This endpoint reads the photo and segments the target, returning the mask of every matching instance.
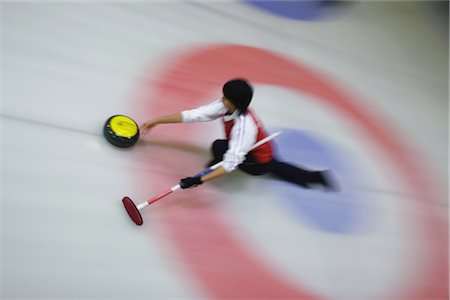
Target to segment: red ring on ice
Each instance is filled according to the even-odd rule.
[[[406,279],[404,286],[400,286],[396,298],[400,295],[406,299],[431,299],[446,295],[448,259],[444,244],[447,240],[446,224],[440,222],[430,202],[437,199],[422,167],[417,161],[417,155],[408,148],[401,134],[397,133],[387,121],[371,109],[365,107],[354,95],[344,90],[330,78],[300,62],[292,60],[274,52],[258,48],[238,45],[220,44],[195,48],[172,56],[151,86],[152,90],[145,105],[142,109],[152,115],[172,112],[178,108],[180,100],[195,99],[189,106],[198,105],[219,96],[221,85],[227,80],[236,76],[248,78],[251,82],[276,85],[312,95],[351,121],[363,131],[376,146],[383,150],[387,164],[392,165],[388,172],[395,172],[417,199],[412,201],[418,211],[426,210],[422,217],[422,231],[418,237],[431,245],[421,261],[414,268],[418,275],[412,279]],[[228,223],[216,208],[207,205],[200,208],[187,210],[174,205],[164,207],[164,220],[167,225],[167,233],[186,266],[203,287],[210,297],[217,299],[260,299],[272,297],[282,299],[323,299],[316,293],[293,285],[280,278],[270,270],[269,266],[255,258],[233,234]],[[209,198],[201,188],[191,192],[194,197]],[[179,135],[178,129],[166,127],[163,132],[175,135]]]

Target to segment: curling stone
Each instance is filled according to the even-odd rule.
[[[113,145],[122,148],[128,148],[134,145],[138,141],[139,137],[139,128],[135,121],[127,116],[121,115],[114,115],[109,118],[105,123],[103,130],[103,133],[106,139]]]

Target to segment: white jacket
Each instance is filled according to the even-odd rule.
[[[229,147],[224,156],[224,164],[223,166],[226,172],[231,172],[237,168],[245,159],[245,157],[257,140],[258,130],[258,124],[256,124],[254,119],[248,114],[239,114],[239,111],[236,111],[232,114],[227,114],[228,112],[221,99],[217,99],[217,100],[209,104],[190,110],[186,110],[181,113],[183,123],[199,122],[203,122],[215,120],[222,117],[224,122],[234,121],[234,123],[229,136]]]

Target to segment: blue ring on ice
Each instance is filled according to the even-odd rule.
[[[245,0],[243,1],[253,6],[263,10],[271,14],[290,19],[297,20],[302,20],[309,21],[316,20],[324,16],[331,8],[330,4],[332,4],[335,2],[328,0],[312,0],[292,1],[276,0],[272,1],[250,0]]]
[[[272,193],[286,214],[302,223],[306,223],[318,230],[341,234],[354,234],[363,230],[366,226],[370,216],[365,208],[370,196],[366,195],[363,199],[358,199],[354,189],[343,188],[338,192],[328,192],[318,188],[306,189],[285,181],[271,179],[271,183],[267,185],[270,193]],[[358,169],[357,162],[349,159],[335,147],[330,145],[309,133],[297,130],[281,128],[282,134],[274,142],[277,159],[305,168],[317,170],[330,169],[340,183],[353,182],[356,177],[360,181],[364,176],[363,171]]]

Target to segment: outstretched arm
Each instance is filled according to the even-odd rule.
[[[182,122],[182,117],[181,112],[178,112],[173,114],[165,116],[161,116],[150,120],[144,123],[140,126],[140,130],[142,131],[142,135],[144,135],[149,131],[159,124],[180,123]]]
[[[218,118],[226,112],[226,108],[224,107],[223,102],[219,99],[210,104],[199,107],[194,109],[178,112],[170,115],[162,116],[152,119],[144,123],[139,127],[142,132],[143,136],[149,131],[159,124],[178,123],[188,123],[214,120]]]

